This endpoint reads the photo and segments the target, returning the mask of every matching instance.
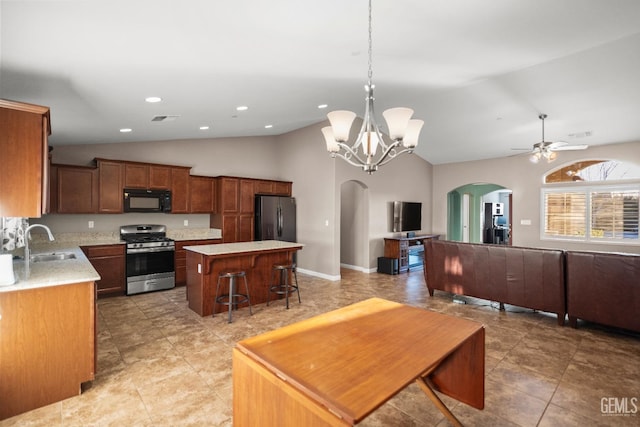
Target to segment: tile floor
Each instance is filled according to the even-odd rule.
[[[598,426],[640,425],[640,413],[623,416],[602,413],[615,408],[615,402],[628,402],[628,411],[640,410],[640,345],[640,335],[611,330],[591,324],[581,324],[578,330],[557,326],[555,316],[507,305],[507,311],[500,311],[491,302],[466,298],[467,304],[453,303],[451,295],[437,291],[434,297],[428,297],[421,270],[395,276],[361,273],[343,269],[343,280],[332,282],[300,274],[302,304],[294,303],[286,311],[283,303],[256,306],[252,317],[245,308],[234,313],[234,323],[228,324],[225,316],[201,318],[186,307],[185,288],[134,296],[98,300],[99,341],[98,346],[98,374],[81,395],[0,422],[1,426],[232,426],[232,390],[231,349],[236,341],[374,296],[482,322],[486,327],[486,385],[485,410],[479,411],[447,397],[442,398],[461,421],[468,426]],[[359,424],[365,426],[445,426],[449,424],[416,385],[411,385]]]

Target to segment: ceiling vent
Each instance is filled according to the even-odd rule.
[[[161,122],[174,121],[181,116],[177,115],[157,115],[159,116],[154,116],[151,121],[154,122]]]

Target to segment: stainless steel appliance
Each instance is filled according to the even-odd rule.
[[[255,222],[254,226],[255,240],[278,240],[292,242],[296,242],[296,203],[293,197],[259,195],[255,197]]]
[[[171,191],[167,190],[156,190],[134,189],[124,189],[124,212],[171,212]]]
[[[120,238],[126,242],[126,294],[130,295],[173,288],[175,287],[175,266],[174,262],[175,244],[173,240],[166,237],[166,227],[162,225],[141,224],[143,225],[128,225],[120,227]]]

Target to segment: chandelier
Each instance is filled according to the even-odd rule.
[[[371,0],[369,0],[368,33],[368,82],[364,87],[366,92],[365,109],[362,126],[357,137],[352,145],[347,145],[352,124],[356,116],[354,112],[342,110],[334,111],[327,114],[331,126],[321,128],[325,139],[327,150],[333,158],[339,157],[371,174],[381,166],[403,153],[412,153],[417,145],[420,131],[424,123],[422,120],[410,119],[414,111],[409,108],[399,107],[386,110],[382,113],[388,127],[388,134],[390,142],[386,143],[374,116],[374,98],[373,91],[375,87],[372,82],[372,37]],[[358,153],[360,146],[363,153]]]

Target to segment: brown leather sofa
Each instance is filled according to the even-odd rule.
[[[540,249],[498,245],[479,244],[430,239],[425,242],[425,263],[424,274],[429,293],[432,297],[435,289],[461,295],[465,295],[538,310],[556,313],[558,317],[558,324],[563,326],[566,312],[565,293],[565,259],[562,250]]]
[[[630,330],[640,332],[640,255],[615,253],[596,252],[566,251],[566,258],[567,273],[566,278],[567,309],[570,326],[576,327],[578,318],[589,321]]]

